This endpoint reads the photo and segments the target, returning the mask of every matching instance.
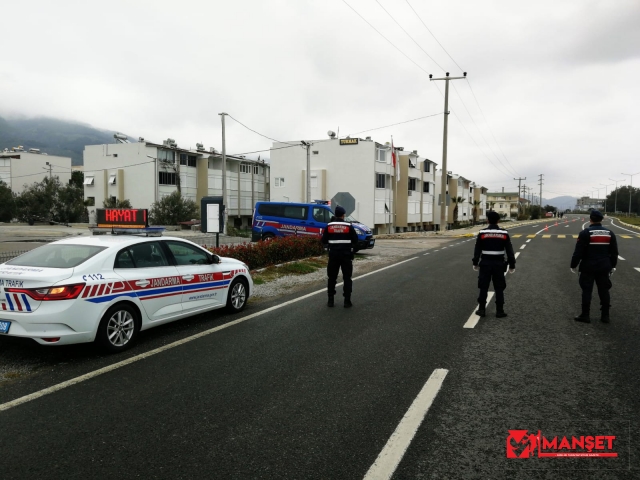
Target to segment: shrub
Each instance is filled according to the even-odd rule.
[[[179,191],[174,191],[173,193],[152,204],[149,214],[151,223],[155,225],[176,225],[182,221],[188,221],[195,218],[199,218],[199,207],[193,200],[183,197]]]
[[[245,243],[237,245],[223,245],[217,248],[208,248],[213,253],[222,256],[236,259],[241,261],[248,265],[251,270],[277,264],[323,254],[324,250],[319,238],[313,237],[298,237],[291,236],[287,237],[278,237],[269,241],[263,241],[255,243]]]

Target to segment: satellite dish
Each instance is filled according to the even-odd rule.
[[[336,135],[336,133],[330,130],[327,133],[330,138],[334,138]]]

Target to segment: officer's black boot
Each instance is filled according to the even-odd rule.
[[[485,317],[486,315],[486,305],[484,304],[480,305],[479,303],[478,308],[475,313],[477,315],[480,317]]]
[[[590,323],[590,310],[588,306],[583,305],[582,308],[582,313],[574,318],[574,320],[579,322],[586,323]]]
[[[350,295],[345,295],[344,302],[344,308],[349,308],[353,306],[350,299]]]
[[[602,306],[601,309],[601,317],[600,321],[603,323],[609,323],[610,320],[609,315],[609,306],[605,307],[606,306]]]
[[[334,296],[329,296],[328,299],[327,306],[330,307],[334,307]]]
[[[507,317],[507,313],[504,312],[503,305],[500,305],[496,304],[496,317],[498,318],[502,318]]]

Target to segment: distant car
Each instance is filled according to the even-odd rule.
[[[547,212],[545,215],[545,217],[553,217],[553,213],[551,212]]]
[[[244,308],[253,288],[248,266],[237,260],[218,256],[189,241],[168,237],[143,237],[132,235],[101,235],[60,240],[37,248],[0,265],[0,335],[30,338],[43,345],[62,345],[94,341],[110,351],[117,352],[130,347],[140,332],[152,327],[204,312],[224,307],[235,313]]]

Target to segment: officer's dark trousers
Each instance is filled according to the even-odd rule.
[[[504,304],[504,291],[506,288],[506,282],[504,272],[504,263],[501,263],[493,265],[480,265],[480,271],[478,277],[478,288],[481,290],[478,298],[478,304],[481,306],[486,305],[489,287],[491,282],[493,281],[493,286],[495,291],[496,299],[495,301],[496,305],[502,307]]]
[[[609,271],[588,271],[579,273],[579,284],[582,290],[582,308],[589,310],[591,302],[594,283],[597,285],[597,288],[601,306],[606,308],[610,308],[610,295],[609,291],[612,286],[609,276]]]
[[[328,282],[328,295],[333,297],[336,293],[336,288],[337,279],[340,269],[342,270],[343,280],[344,280],[343,293],[345,297],[350,296],[352,291],[352,277],[353,267],[350,253],[342,254],[329,252],[329,260],[327,268]]]

